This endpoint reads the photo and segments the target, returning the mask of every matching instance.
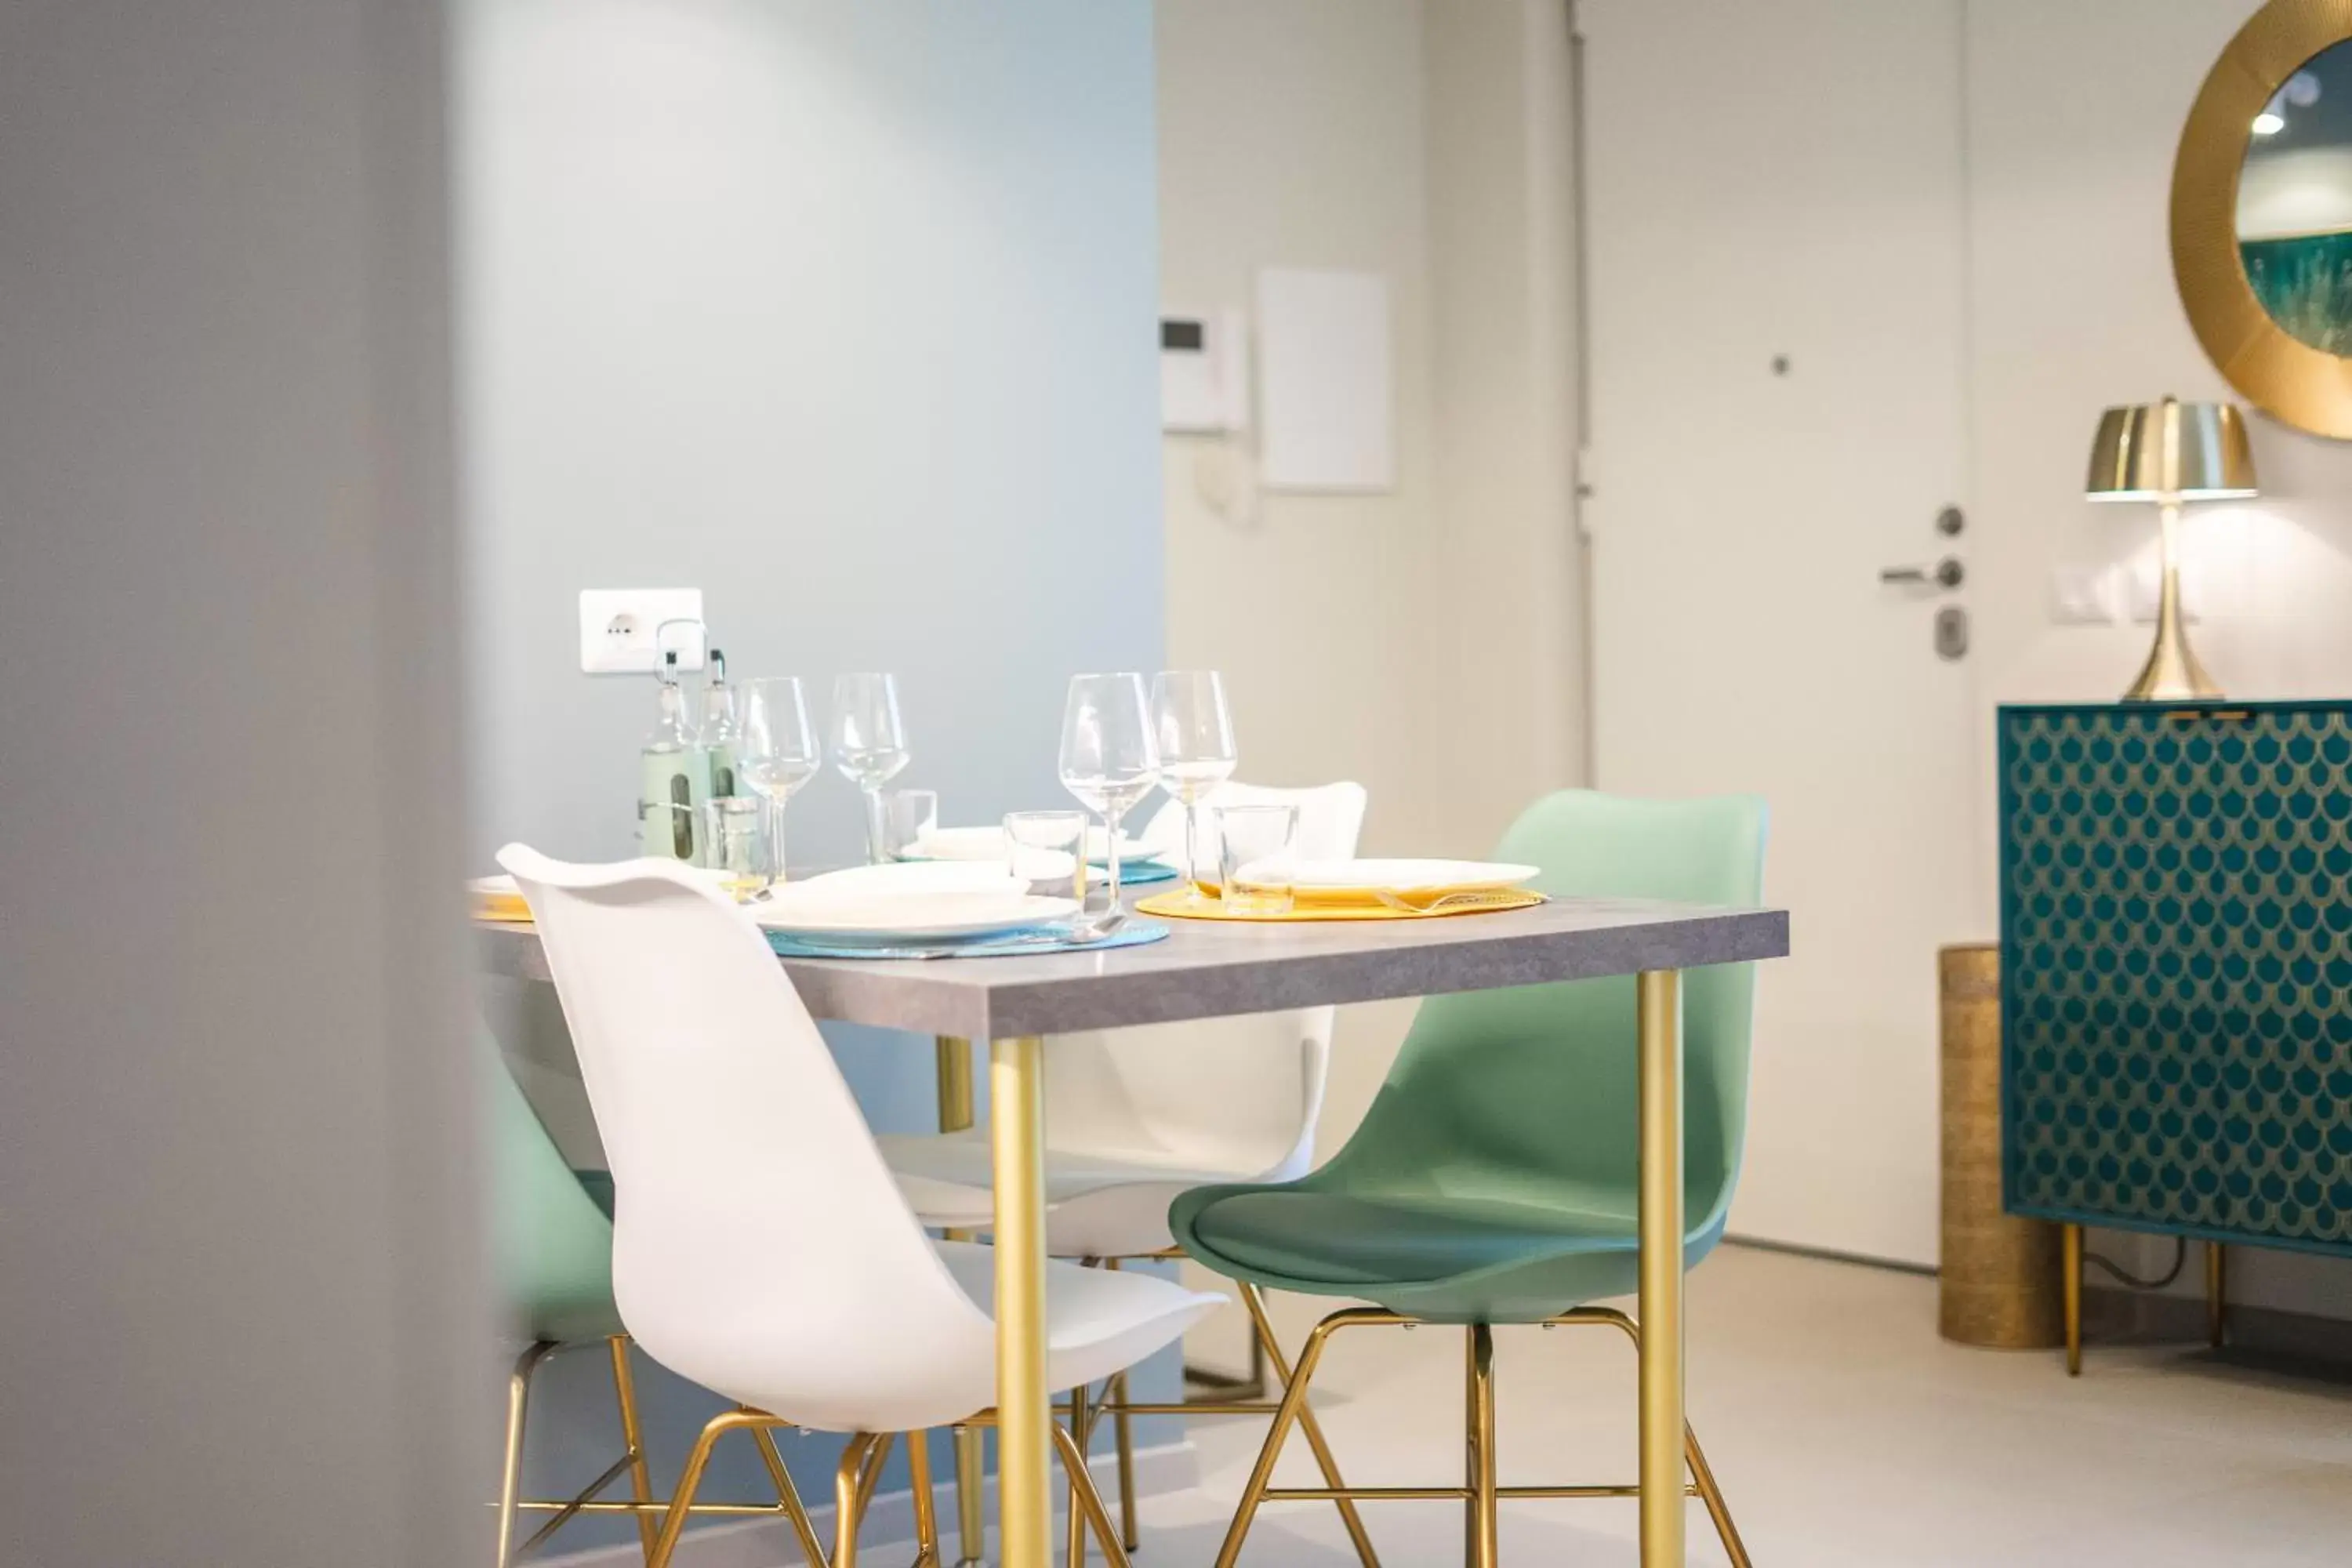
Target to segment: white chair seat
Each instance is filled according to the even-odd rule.
[[[1165,1220],[1169,1207],[1178,1194],[1198,1185],[1264,1179],[1265,1171],[1223,1169],[1145,1149],[1106,1152],[1048,1150],[1045,1163],[1048,1251],[1064,1258],[1125,1257],[1160,1251],[1174,1244]],[[983,1130],[933,1136],[884,1135],[877,1140],[911,1208],[928,1228],[986,1231],[993,1222],[990,1144]]]
[[[730,1399],[776,1414],[805,1428],[842,1432],[912,1431],[952,1425],[996,1404],[993,1354],[951,1353],[944,1343],[899,1342],[901,1375],[877,1379],[870,1365],[844,1379],[811,1356],[808,1342],[748,1330],[731,1344],[724,1365],[673,1367]],[[1055,1262],[1047,1270],[1047,1382],[1055,1394],[1112,1376],[1177,1340],[1184,1331],[1225,1302],[1222,1295],[1196,1293],[1153,1275],[1086,1268]],[[985,1320],[993,1321],[994,1248],[974,1243],[935,1243],[950,1279]]]

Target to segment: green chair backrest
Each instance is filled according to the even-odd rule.
[[[1390,1075],[1354,1137],[1311,1182],[1451,1196],[1576,1205],[1632,1221],[1638,1196],[1638,1094],[1635,982],[1629,976],[1429,998],[1422,1006]],[[1747,795],[1659,803],[1569,790],[1538,800],[1506,832],[1496,858],[1543,868],[1533,886],[1547,893],[1746,906],[1760,903],[1767,809]],[[1750,963],[1686,971],[1684,984],[1687,1212],[1693,1235],[1720,1226],[1736,1183],[1745,1130],[1754,981]]]
[[[612,1303],[612,1223],[575,1175],[513,1078],[487,1029],[481,1038],[491,1139],[494,1266],[509,1310],[536,1338],[560,1341],[592,1338],[619,1331]]]

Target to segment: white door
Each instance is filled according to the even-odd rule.
[[[1969,536],[1938,533],[1938,512],[1964,499],[1964,184],[1960,0],[1582,0],[1591,365],[1595,767],[1601,787],[1634,795],[1754,791],[1770,803],[1768,893],[1792,911],[1793,958],[1762,967],[1747,1163],[1731,1220],[1732,1234],[1884,1258],[1928,1263],[1937,1247],[1937,947],[1989,934],[1970,870],[1977,786],[1969,661],[1938,656],[1937,612],[1968,606],[1968,587],[1882,585],[1881,569],[1969,561]]]

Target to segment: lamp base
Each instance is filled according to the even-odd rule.
[[[2179,504],[2176,499],[2168,497],[2160,507],[2162,573],[2155,643],[2141,673],[2123,695],[2126,701],[2158,701],[2220,699],[2223,695],[2188,645],[2179,579]]]
[[[2160,635],[2138,677],[2122,697],[2127,701],[2213,700],[2225,695],[2205,670],[2183,638],[2168,639]]]

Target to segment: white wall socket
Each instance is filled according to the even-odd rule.
[[[581,668],[589,674],[652,673],[659,668],[664,649],[676,649],[681,670],[702,668],[707,636],[704,626],[673,626],[656,643],[656,632],[666,621],[703,621],[703,595],[699,589],[644,589],[636,590],[583,590],[580,595]]]

